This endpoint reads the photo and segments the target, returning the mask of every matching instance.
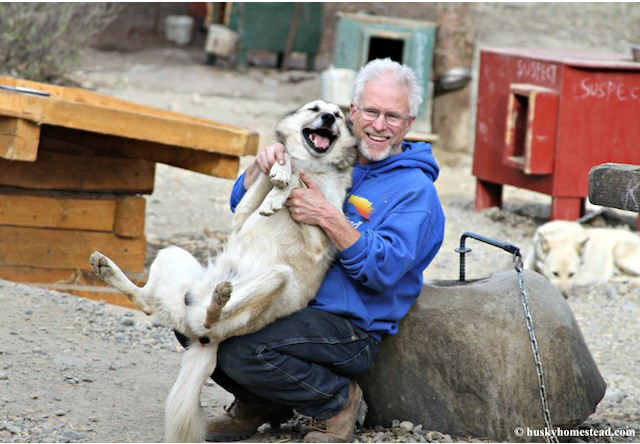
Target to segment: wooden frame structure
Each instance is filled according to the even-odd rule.
[[[42,286],[132,307],[124,296],[106,287],[94,276],[87,261],[92,251],[99,250],[114,258],[134,280],[143,280],[146,243],[144,232],[146,194],[154,192],[155,164],[159,162],[212,176],[233,179],[237,176],[241,156],[257,154],[258,135],[255,131],[134,103],[81,89],[56,86],[9,77],[0,77],[0,278]]]

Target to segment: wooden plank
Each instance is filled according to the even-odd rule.
[[[138,103],[117,98],[83,89],[71,87],[65,87],[38,82],[12,77],[0,76],[0,84],[27,88],[48,93],[52,98],[81,103],[89,105],[116,109],[161,117],[189,122],[200,123],[206,125],[216,125],[234,130],[240,128],[236,126],[222,123],[196,116],[192,116],[163,109],[140,104]]]
[[[29,285],[74,295],[97,301],[104,301],[110,304],[126,307],[126,308],[139,309],[125,296],[117,290],[113,288],[104,286],[89,286],[60,284],[34,283]]]
[[[124,107],[119,108],[99,106],[92,104],[3,90],[0,90],[0,114],[32,121],[40,125],[45,124],[138,140],[160,143],[178,148],[188,148],[236,156],[256,154],[258,147],[258,133],[252,130],[213,122],[207,123],[177,118],[160,113],[149,114]]]
[[[635,165],[612,163],[606,163],[593,167],[590,171],[588,177],[588,190],[590,202],[594,204],[613,208],[636,212],[640,212],[640,165]]]
[[[32,283],[42,283],[93,286],[102,286],[106,285],[94,272],[88,265],[87,260],[87,267],[82,269],[60,268],[46,268],[26,266],[0,266],[0,279],[29,284]],[[146,283],[147,277],[146,273],[142,272],[138,273],[126,272],[127,277],[137,285],[142,286]]]
[[[18,190],[0,189],[0,225],[30,227],[68,229],[114,232],[120,236],[129,237],[138,237],[144,235],[145,199],[140,196],[127,196],[103,195],[98,198],[90,196],[84,197],[78,197],[81,193],[50,192],[34,193]]]
[[[115,192],[141,194],[149,194],[153,193],[155,170],[155,163],[144,159],[133,159],[117,157],[97,156],[84,157],[64,154],[41,150],[36,161],[32,163],[16,162],[0,159],[0,185],[21,187],[30,189],[53,190],[71,190],[101,192]]]
[[[93,251],[98,250],[110,257],[124,270],[131,272],[144,272],[146,240],[145,236],[137,238],[123,238],[111,233],[68,230],[0,226],[0,265],[11,266],[26,266],[48,268],[70,268],[89,269],[89,257]]]
[[[79,153],[86,152],[88,148],[96,149],[95,153],[106,150],[111,154],[116,154],[126,157],[150,160],[217,177],[232,179],[237,178],[240,160],[237,156],[232,156],[186,148],[178,150],[171,146],[143,141],[139,141],[112,136],[98,134],[64,128],[42,125],[41,148],[66,153]]]
[[[40,137],[40,126],[27,120],[4,117],[0,117],[0,157],[4,159],[26,161],[36,161]]]

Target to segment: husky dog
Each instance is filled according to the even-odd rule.
[[[276,137],[287,149],[285,165],[275,162],[268,176],[261,173],[239,203],[234,215],[232,231],[223,249],[205,268],[188,252],[176,246],[170,246],[160,251],[150,268],[148,283],[142,288],[134,285],[110,259],[98,252],[91,254],[90,263],[95,271],[104,281],[122,292],[147,314],[154,314],[158,320],[189,338],[191,345],[185,352],[179,374],[166,401],[165,414],[165,439],[169,442],[203,442],[206,430],[206,416],[200,404],[202,386],[216,367],[218,344],[227,338],[256,331],[278,318],[303,308],[313,299],[337,251],[320,227],[296,223],[284,205],[291,191],[304,185],[297,174],[292,172],[292,163],[296,172],[303,170],[336,208],[342,209],[347,190],[351,185],[352,168],[356,157],[356,141],[338,106],[318,100],[307,104],[285,117],[276,127]]]
[[[579,286],[590,285],[610,281],[622,281],[640,278],[640,238],[637,234],[623,229],[607,228],[587,228],[576,222],[559,220],[546,223],[536,230],[533,240],[533,248],[525,262],[525,266],[542,274],[554,284],[566,298],[569,294],[569,289],[574,285]]]

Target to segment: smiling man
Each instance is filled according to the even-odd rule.
[[[350,114],[358,144],[358,161],[354,169],[353,180],[342,213],[329,204],[317,187],[301,171],[301,177],[307,187],[294,190],[286,204],[295,221],[320,226],[340,251],[314,300],[305,309],[278,320],[256,333],[229,339],[221,344],[218,355],[218,366],[213,375],[214,380],[237,397],[234,403],[209,421],[207,436],[208,441],[231,441],[248,438],[264,423],[279,424],[292,416],[294,411],[313,418],[313,430],[305,436],[304,442],[352,442],[356,422],[362,419],[366,410],[362,392],[354,378],[371,368],[377,347],[384,335],[397,333],[399,322],[419,295],[422,288],[422,273],[438,252],[444,237],[444,215],[434,185],[439,169],[429,144],[422,142],[410,143],[403,140],[410,129],[422,100],[420,87],[412,70],[388,59],[371,61],[360,70],[355,82]],[[284,146],[277,144],[266,148],[236,182],[231,198],[233,209],[259,174],[267,174],[274,162],[284,162]]]

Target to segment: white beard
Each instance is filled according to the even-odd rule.
[[[375,155],[370,152],[368,147],[366,143],[361,140],[358,144],[358,153],[366,159],[371,162],[377,162],[385,159],[392,156],[395,151],[395,147],[389,145],[386,149],[379,153]]]

